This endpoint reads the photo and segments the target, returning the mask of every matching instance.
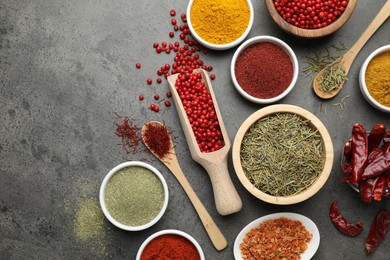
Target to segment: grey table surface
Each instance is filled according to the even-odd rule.
[[[389,259],[390,236],[385,239],[374,254],[367,257],[364,251],[364,244],[371,222],[379,209],[390,207],[388,198],[376,203],[364,204],[349,186],[340,182],[341,175],[339,159],[344,141],[349,138],[353,123],[362,123],[368,128],[381,121],[390,127],[390,116],[373,108],[364,99],[359,89],[358,80],[359,69],[367,56],[376,49],[390,43],[390,20],[382,26],[360,52],[351,68],[348,82],[339,95],[328,101],[318,99],[311,90],[309,81],[301,72],[294,90],[278,104],[297,105],[315,114],[326,126],[332,138],[335,158],[331,175],[322,189],[307,201],[292,206],[276,206],[260,201],[246,191],[237,178],[229,155],[229,172],[243,203],[242,211],[228,216],[220,216],[216,211],[209,177],[203,168],[192,160],[174,106],[156,113],[147,108],[156,92],[163,96],[168,89],[167,82],[147,86],[146,77],[157,78],[156,70],[166,63],[172,64],[174,55],[156,54],[152,46],[153,42],[172,41],[168,35],[172,28],[169,10],[176,9],[178,21],[179,15],[186,11],[187,1],[171,0],[126,1],[116,0],[77,1],[41,0],[34,1],[2,0],[0,4],[0,233],[0,259],[134,259],[139,247],[148,236],[162,229],[178,229],[189,233],[201,244],[207,259],[233,259],[233,244],[238,233],[248,223],[267,214],[279,212],[293,212],[302,214],[313,220],[319,227],[321,242],[314,259]],[[89,234],[81,236],[78,215],[85,205],[98,205],[98,193],[101,182],[108,171],[118,164],[128,160],[144,160],[159,169],[167,180],[170,192],[170,199],[167,212],[157,224],[146,230],[138,232],[127,232],[114,227],[97,210],[98,218],[104,218],[102,222],[97,221]],[[139,127],[148,120],[160,120],[173,130],[176,141],[176,150],[182,167],[193,188],[227,239],[228,247],[218,252],[211,243],[192,205],[173,175],[147,151],[127,156],[118,144],[120,140],[115,134],[115,113],[133,118]],[[304,56],[334,45],[351,47],[384,3],[384,0],[359,1],[352,17],[339,31],[328,37],[315,40],[298,39],[280,30],[270,17],[262,0],[253,2],[255,13],[254,24],[249,36],[270,35],[280,38],[290,45],[296,53],[301,70],[306,66]],[[234,88],[230,78],[229,67],[235,48],[225,51],[213,51],[201,56],[205,63],[213,66],[217,78],[213,82],[214,90],[231,142],[244,119],[263,106],[250,103],[241,97]],[[343,214],[352,222],[360,220],[366,224],[362,234],[355,238],[345,237],[334,228],[328,217],[329,206],[335,197]],[[335,105],[346,96],[343,110]],[[145,94],[145,101],[138,101],[138,94]],[[139,71],[135,67],[136,62],[143,64]]]

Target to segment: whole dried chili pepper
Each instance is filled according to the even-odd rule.
[[[367,133],[364,127],[360,124],[356,124],[353,126],[352,133],[352,177],[351,184],[357,184],[361,178],[366,165],[367,164],[368,150]]]
[[[370,154],[371,152],[374,148],[378,148],[381,143],[384,136],[386,132],[386,129],[384,124],[375,124],[370,133],[368,136],[368,153]]]
[[[367,255],[368,255],[374,252],[382,241],[387,233],[388,229],[390,225],[390,210],[382,210],[377,213],[377,214],[373,222],[372,222],[370,230],[365,242],[365,248]]]
[[[378,178],[370,178],[372,179],[363,180],[359,181],[359,191],[360,197],[363,202],[370,203],[372,200],[374,190],[376,183],[378,180]]]
[[[352,142],[353,141],[349,140],[345,142],[343,152],[345,159],[349,162],[351,160],[352,150]]]
[[[374,200],[379,201],[381,200],[382,196],[386,195],[385,194],[386,184],[386,176],[383,174],[376,177],[377,181],[376,180],[375,186],[373,192],[373,194]]]
[[[362,179],[367,179],[375,177],[385,172],[390,169],[390,145],[387,145],[386,148],[376,155],[369,164],[365,168],[361,176]]]
[[[334,200],[331,205],[330,210],[330,214],[329,214],[331,221],[339,232],[348,236],[352,236],[353,237],[358,235],[362,232],[363,228],[363,223],[361,222],[357,222],[356,224],[352,224],[347,221],[341,214],[338,208],[337,207],[337,200]]]

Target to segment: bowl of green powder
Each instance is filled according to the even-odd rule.
[[[253,25],[254,13],[251,0],[215,0],[211,1],[207,0],[190,0],[187,9],[187,22],[192,36],[202,45],[210,49],[217,50],[226,50],[234,47],[243,41],[249,33]]]
[[[169,194],[167,183],[161,173],[154,167],[146,163],[138,161],[129,161],[121,164],[113,168],[105,177],[100,188],[99,198],[101,207],[106,218],[114,225],[124,230],[131,231],[137,231],[147,229],[159,221],[165,212],[168,204]]]
[[[370,54],[363,64],[360,71],[359,78],[360,88],[362,93],[365,98],[372,106],[381,111],[385,112],[390,113],[390,45],[386,45],[379,48]]]
[[[271,105],[256,111],[245,120],[237,132],[232,148],[232,158],[235,171],[242,185],[253,195],[261,200],[272,204],[283,205],[295,204],[308,199],[317,193],[326,182],[331,172],[334,157],[332,141],[328,131],[319,119],[308,111],[300,107],[291,105]]]

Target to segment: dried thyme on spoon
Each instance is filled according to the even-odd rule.
[[[323,143],[317,129],[313,128],[308,121],[293,113],[276,113],[256,121],[245,134],[241,146],[241,151],[240,155],[242,167],[246,175],[254,186],[265,193],[275,196],[288,196],[300,193],[308,187],[315,181],[322,170],[324,162],[323,155]]]

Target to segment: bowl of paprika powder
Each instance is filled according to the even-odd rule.
[[[148,237],[143,243],[140,247],[138,251],[136,256],[136,260],[163,259],[176,259],[199,260],[204,260],[205,258],[203,251],[198,242],[190,235],[182,231],[173,229],[167,229],[155,233]]]
[[[283,41],[275,37],[263,35],[254,37],[241,44],[234,54],[231,63],[231,78],[236,89],[243,97],[252,102],[260,104],[270,104],[280,100],[290,93],[296,83],[298,76],[299,67],[297,58],[293,50]]]

